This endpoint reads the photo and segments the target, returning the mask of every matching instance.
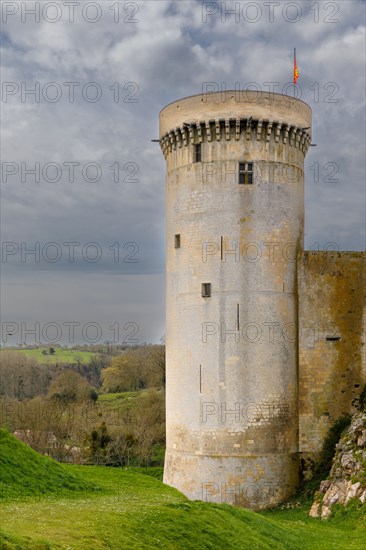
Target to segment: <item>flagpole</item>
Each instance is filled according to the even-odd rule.
[[[294,48],[294,71],[295,71],[296,61],[296,48]],[[295,97],[295,88],[296,84],[295,79],[295,73],[294,74],[294,99]]]

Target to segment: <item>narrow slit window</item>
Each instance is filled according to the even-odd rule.
[[[195,144],[194,147],[194,162],[201,162],[201,144]]]
[[[326,339],[326,341],[331,342],[335,342],[340,340],[340,336],[327,336]]]
[[[240,162],[239,165],[239,176],[238,178],[239,184],[253,184],[253,163]]]
[[[211,295],[211,283],[202,283],[202,297],[210,297]]]
[[[174,245],[175,249],[179,249],[181,246],[181,235],[179,234],[175,234],[174,241]]]

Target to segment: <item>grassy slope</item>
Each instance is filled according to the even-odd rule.
[[[55,477],[48,478],[50,492],[40,498],[19,500],[6,499],[1,505],[2,527],[7,535],[0,536],[0,547],[15,549],[30,548],[75,549],[147,549],[162,548],[179,550],[222,549],[232,549],[333,550],[358,550],[363,547],[366,535],[365,526],[366,507],[339,511],[335,518],[324,522],[307,517],[308,507],[291,510],[275,510],[259,514],[225,505],[219,505],[188,501],[182,494],[150,476],[116,468],[73,466],[61,466],[49,460],[52,464],[52,472],[61,470],[68,480],[77,479],[92,489],[97,486],[103,489],[98,492],[71,492],[55,498]],[[38,455],[38,462],[31,451],[34,462],[33,471],[27,470],[27,479],[30,486],[34,486],[46,476],[47,469],[42,471],[41,461],[45,468],[45,458]],[[15,449],[10,445],[11,435],[3,436],[7,446],[3,454],[8,455]],[[19,445],[16,441],[15,455],[19,457]],[[13,467],[19,470],[16,460]]]
[[[98,400],[98,404],[102,407],[104,411],[108,412],[119,411],[132,408],[135,406],[137,400],[141,398],[145,392],[145,390],[138,391],[132,391],[116,393],[100,393]]]
[[[95,353],[91,352],[74,350],[70,349],[55,348],[55,355],[43,355],[41,350],[45,349],[48,351],[48,347],[44,348],[32,349],[10,349],[6,348],[6,352],[13,351],[16,353],[20,353],[28,357],[36,359],[38,363],[43,364],[66,364],[77,363],[78,359],[82,364],[88,364]]]
[[[89,493],[97,489],[94,483],[86,480],[75,472],[71,471],[53,460],[38,453],[19,441],[5,429],[0,429],[0,494],[2,499],[17,499],[29,496],[53,495],[58,496],[62,491],[73,492],[83,491]]]

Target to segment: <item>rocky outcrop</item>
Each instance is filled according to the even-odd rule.
[[[354,414],[350,425],[345,431],[336,447],[336,452],[333,460],[333,464],[328,478],[320,483],[319,491],[316,492],[314,501],[309,514],[312,517],[320,517],[324,519],[330,516],[332,506],[337,503],[345,505],[352,499],[359,499],[364,505],[366,501],[366,411]]]

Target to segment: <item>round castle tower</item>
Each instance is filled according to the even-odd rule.
[[[167,325],[166,342],[167,364],[167,445],[164,474],[164,482],[177,488],[191,499],[229,503],[258,509],[274,506],[294,493],[298,480],[298,370],[297,257],[303,248],[304,202],[304,159],[311,141],[311,108],[302,101],[280,94],[246,91],[193,95],[170,104],[160,112],[160,145],[166,161],[167,241]]]

